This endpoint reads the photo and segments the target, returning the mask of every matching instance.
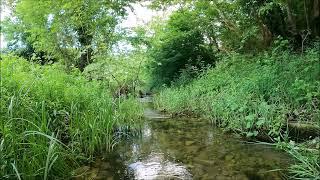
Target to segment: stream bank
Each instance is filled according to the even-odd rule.
[[[141,135],[134,137],[123,138],[111,153],[106,153],[106,155],[89,166],[80,168],[82,175],[77,177],[76,179],[139,179],[235,179],[239,180],[258,179],[286,179],[286,170],[291,161],[287,154],[283,153],[268,145],[246,143],[240,137],[230,134],[226,134],[220,129],[213,126],[207,121],[195,118],[171,118],[161,113],[154,110],[150,99],[145,98],[140,100],[145,103],[145,116],[146,120]]]

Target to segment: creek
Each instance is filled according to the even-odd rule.
[[[124,138],[114,149],[114,150],[87,167],[87,174],[84,178],[93,179],[105,179],[109,180],[118,179],[187,179],[213,179],[222,180],[226,179],[243,180],[268,180],[285,179],[286,170],[290,163],[290,159],[287,154],[278,150],[273,146],[247,142],[237,135],[223,132],[223,130],[215,127],[206,120],[194,118],[171,118],[155,110],[150,99],[145,98],[140,100],[145,104],[145,116],[146,120],[140,135],[136,137]]]

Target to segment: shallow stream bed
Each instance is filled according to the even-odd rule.
[[[205,120],[190,118],[169,118],[153,109],[151,103],[146,100],[142,99],[146,103],[145,113],[146,121],[144,125],[140,136],[128,138],[121,141],[110,155],[109,153],[87,168],[87,175],[79,179],[143,179],[147,180],[156,179],[213,179],[222,180],[226,179],[243,180],[285,179],[286,168],[289,166],[290,159],[284,152],[280,152],[272,146],[266,145],[247,143],[235,135],[223,133],[221,129],[213,127],[210,123]]]

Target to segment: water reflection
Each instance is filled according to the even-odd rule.
[[[170,161],[166,159],[163,153],[151,153],[141,161],[135,162],[129,165],[129,173],[131,178],[134,179],[144,180],[147,179],[187,179],[192,179],[191,175],[185,167],[176,163]]]
[[[148,124],[145,124],[144,129],[143,127],[142,134],[143,138],[150,138],[152,134],[151,128],[150,128]]]
[[[206,120],[186,118],[188,119],[171,119],[155,111],[150,107],[146,109],[145,115],[148,120],[144,126],[141,136],[136,138],[123,140],[116,148],[112,157],[105,157],[101,164],[108,162],[113,167],[106,170],[97,162],[93,167],[98,167],[98,176],[91,179],[99,179],[98,177],[109,177],[111,176],[115,179],[188,179],[226,179],[245,180],[284,179],[285,170],[289,163],[289,159],[285,154],[274,149],[269,146],[242,143],[240,139],[231,134],[225,134],[219,129],[212,127]],[[99,173],[102,170],[104,174]]]

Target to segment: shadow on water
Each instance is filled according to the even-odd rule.
[[[284,179],[285,170],[288,165],[290,160],[286,154],[278,151],[271,146],[243,143],[239,137],[224,133],[219,128],[215,128],[205,120],[190,118],[184,118],[172,119],[154,110],[149,98],[140,100],[146,104],[145,112],[145,116],[147,120],[143,127],[141,135],[137,137],[125,139],[116,147],[112,153],[94,163],[91,167],[87,167],[89,174],[81,179],[147,179],[213,179],[222,180],[226,179],[245,180]]]

